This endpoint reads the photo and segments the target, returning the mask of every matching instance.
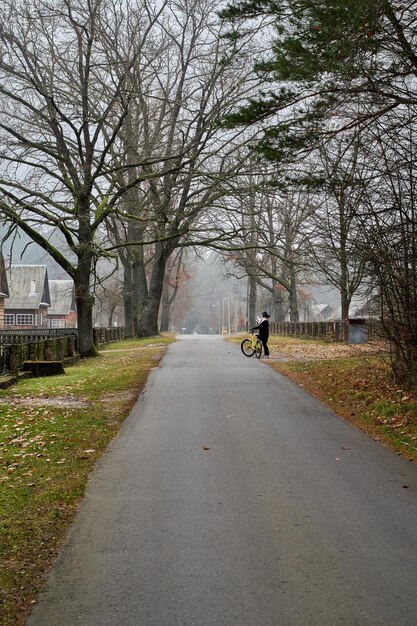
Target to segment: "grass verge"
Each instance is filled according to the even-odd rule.
[[[326,343],[319,341],[306,342],[292,338],[272,336],[270,342],[271,354],[274,358],[270,362],[274,369],[285,375],[304,388],[326,405],[334,412],[370,436],[413,462],[417,463],[417,390],[412,391],[403,389],[393,381],[384,346],[376,344],[369,344],[349,346],[345,344]]]
[[[23,380],[11,388],[0,391],[0,621],[3,626],[20,626],[24,624],[28,614],[64,541],[84,493],[88,476],[97,460],[117,433],[140,393],[152,368],[156,367],[167,347],[174,339],[171,335],[152,338],[117,342],[109,345],[97,357],[83,360],[67,370],[65,375]]]

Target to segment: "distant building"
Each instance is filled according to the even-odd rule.
[[[9,297],[9,293],[8,284],[3,255],[0,252],[0,328],[3,328],[4,324],[4,311],[5,299]]]
[[[44,328],[48,328],[48,322],[47,313],[51,303],[49,289],[47,267],[42,265],[12,265],[6,271],[9,294],[9,298],[4,302],[4,328],[9,329],[23,329]]]
[[[325,321],[332,319],[334,315],[335,311],[329,304],[317,304],[316,306],[319,314],[322,320]]]
[[[49,288],[51,305],[48,310],[48,326],[51,328],[75,328],[77,325],[77,317],[75,299],[75,290],[73,280],[49,280]]]
[[[315,321],[327,321],[333,319],[335,311],[331,305],[327,304],[318,304],[312,300],[306,300],[300,303],[299,309],[300,313],[300,321],[308,322]]]

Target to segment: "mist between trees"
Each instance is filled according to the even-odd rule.
[[[170,312],[176,299],[186,307],[185,287],[193,273],[194,258],[209,247],[225,258],[228,274],[245,281],[248,305],[244,321],[252,325],[263,296],[272,307],[272,319],[297,321],[313,284],[327,283],[339,291],[342,318],[348,319],[353,298],[361,297],[367,303],[366,314],[381,318],[391,345],[393,371],[398,378],[415,385],[417,373],[417,321],[415,181],[416,57],[415,1],[404,6],[390,1],[342,2],[295,2],[236,3],[219,15],[219,2],[203,0],[152,3],[145,1],[4,0],[0,9],[0,210],[3,238],[9,244],[22,232],[39,245],[75,282],[81,355],[95,354],[92,334],[94,298],[107,303],[110,313],[122,298],[127,335],[152,335],[170,327]]]

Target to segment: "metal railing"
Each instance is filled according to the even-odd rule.
[[[34,340],[48,338],[72,335],[77,336],[78,332],[76,328],[66,328],[64,329],[21,329],[6,330],[4,329],[0,330],[0,344],[27,343]]]

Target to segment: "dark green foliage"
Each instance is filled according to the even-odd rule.
[[[416,101],[415,97],[398,85],[399,78],[417,74],[417,58],[413,52],[413,10],[395,13],[390,0],[329,0],[318,2],[310,0],[262,1],[232,3],[222,14],[225,19],[231,20],[236,30],[238,18],[242,24],[254,18],[265,17],[273,25],[274,33],[270,57],[257,59],[254,64],[254,72],[270,87],[225,120],[226,125],[250,124],[270,120],[261,147],[266,157],[275,159],[307,143],[311,148],[315,139],[329,130],[326,126],[334,115],[340,120],[347,110],[347,117],[352,116],[353,108],[357,111],[355,119],[346,120],[347,124],[359,125],[370,116],[377,116],[409,99]],[[359,112],[363,107],[367,114]]]
[[[382,35],[384,23],[385,2],[373,0],[345,0],[331,0],[324,2],[305,1],[271,2],[254,0],[254,2],[243,2],[232,4],[221,14],[224,18],[234,21],[238,18],[249,19],[260,16],[265,16],[273,19],[276,37],[273,48],[274,60],[265,64],[259,63],[258,67],[275,73],[274,79],[281,80],[308,79],[313,80],[323,72],[346,74],[348,69],[357,69],[363,65],[362,61],[375,53],[383,41]]]

